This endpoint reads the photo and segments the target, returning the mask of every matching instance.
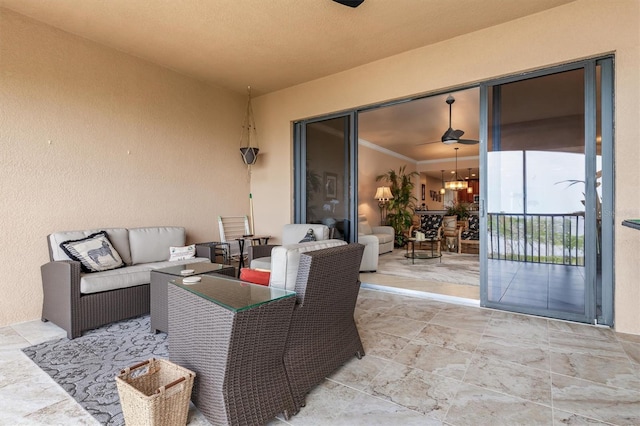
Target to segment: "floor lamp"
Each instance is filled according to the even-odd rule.
[[[382,187],[378,187],[375,194],[374,198],[378,200],[378,204],[380,211],[381,225],[386,225],[387,205],[388,207],[389,200],[393,198],[391,192],[390,187],[384,186]]]

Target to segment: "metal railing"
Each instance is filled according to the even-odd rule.
[[[585,223],[583,213],[560,214],[521,214],[489,213],[487,225],[488,235],[488,258],[495,259],[568,265],[584,265]]]

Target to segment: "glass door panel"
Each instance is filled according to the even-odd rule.
[[[296,223],[321,223],[331,227],[334,238],[352,241],[353,208],[352,201],[356,198],[352,192],[354,187],[352,183],[355,172],[353,147],[354,133],[354,113],[331,118],[296,123],[299,142],[296,145],[301,155],[296,155],[299,164],[298,169],[305,174],[297,177],[297,181],[306,183],[295,191],[299,199],[296,203]]]
[[[586,236],[589,228],[586,224],[586,178],[587,151],[585,141],[585,70],[581,68],[487,87],[488,115],[486,226],[487,237],[486,258],[487,285],[483,305],[502,309],[581,321],[590,321],[592,314],[589,306],[592,288],[588,283],[585,266],[587,257]]]

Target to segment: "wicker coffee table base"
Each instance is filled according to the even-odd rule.
[[[287,297],[240,312],[234,312],[176,286],[169,285],[169,343],[170,361],[196,372],[192,397],[193,402],[212,424],[254,425],[267,423],[280,413],[284,413],[286,417],[294,413],[295,407],[288,383],[283,361],[284,349],[296,297]]]

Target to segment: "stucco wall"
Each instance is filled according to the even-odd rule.
[[[621,219],[628,217],[640,217],[640,204],[637,197],[637,188],[640,184],[637,164],[640,157],[640,129],[638,125],[640,89],[640,2],[633,0],[580,0],[573,3],[501,25],[407,52],[354,69],[257,98],[255,102],[257,125],[262,129],[261,142],[265,160],[255,169],[252,189],[254,194],[268,194],[271,186],[280,190],[267,199],[256,200],[255,213],[260,220],[257,232],[269,232],[292,220],[292,146],[291,121],[422,93],[433,92],[507,75],[615,52],[615,103],[616,203],[615,318],[617,331],[640,334],[640,285],[637,278],[640,274],[640,236],[637,231],[621,227]]]
[[[186,227],[189,242],[214,240],[218,238],[217,215],[248,214],[249,181],[238,151],[238,141],[246,100],[244,96],[210,86],[168,70],[49,27],[6,10],[0,9],[0,263],[0,325],[39,318],[42,299],[40,265],[48,261],[46,235],[55,231],[92,228],[173,225]]]

